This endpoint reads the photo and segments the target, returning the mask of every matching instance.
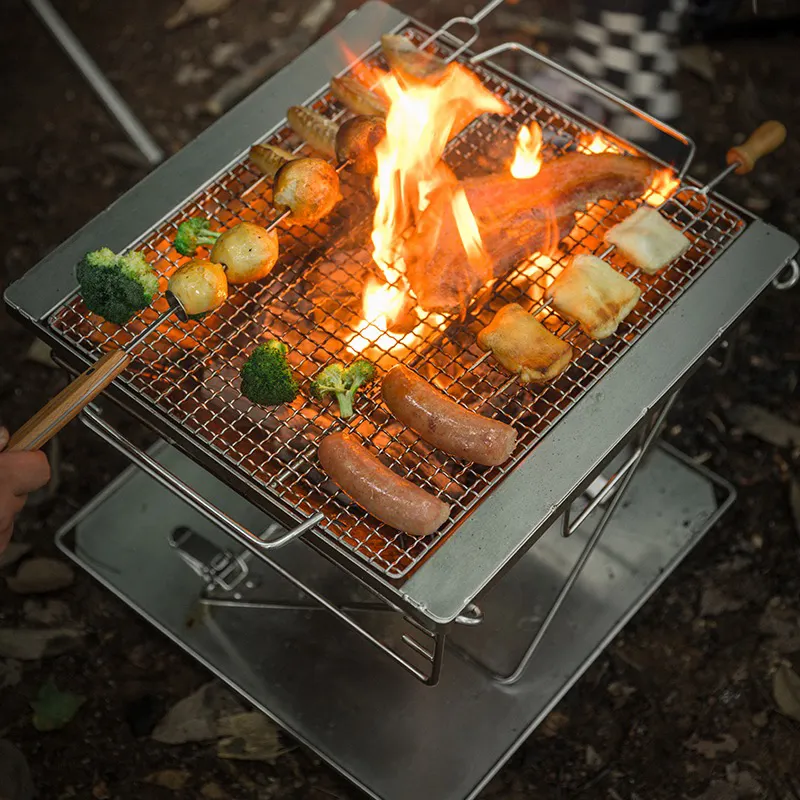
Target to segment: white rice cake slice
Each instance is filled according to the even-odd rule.
[[[691,246],[691,241],[671,224],[654,208],[642,207],[606,232],[605,239],[608,243],[615,245],[624,256],[646,273],[652,275],[657,273],[684,253]]]
[[[546,297],[551,300],[553,306],[565,320],[579,323],[583,331],[592,339],[601,340],[613,334],[621,323],[635,307],[641,295],[640,288],[601,259],[591,255],[576,255],[547,290]]]

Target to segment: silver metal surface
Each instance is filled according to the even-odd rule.
[[[592,477],[649,409],[670,391],[797,249],[795,242],[760,222],[745,226],[738,214],[716,199],[697,209],[673,209],[678,220],[689,214],[695,240],[695,253],[650,287],[651,297],[614,340],[598,347],[584,341],[577,348],[581,356],[562,380],[530,399],[524,392],[513,397],[522,439],[516,471],[479,473],[456,463],[436,467],[433,475],[423,471],[427,459],[408,432],[388,434],[401,451],[397,460],[422,485],[449,480],[468,493],[455,504],[463,521],[401,587],[378,579],[327,537],[312,536],[314,545],[389,596],[437,622],[452,622],[485,585],[521,553]],[[214,411],[195,403],[201,388],[180,399],[163,384],[153,379],[160,355],[156,346],[155,361],[140,364],[129,386],[110,390],[113,396],[257,503],[275,510],[283,524],[295,525],[324,506],[330,534],[377,567],[399,549],[407,563],[391,563],[387,574],[402,574],[432,548],[432,541],[418,546],[386,533],[352,542],[331,526],[357,517],[369,533],[371,523],[351,507],[344,509],[321,495],[313,480],[313,436],[306,436],[309,446],[270,481],[262,447],[247,439],[238,451],[208,422]],[[186,151],[182,172],[168,168],[182,153],[157,172],[181,185],[201,184],[202,206],[175,204],[184,213],[216,214],[228,200],[219,194],[226,180],[255,180],[242,161],[242,150],[272,129],[288,137],[279,115],[301,97],[315,98],[320,110],[336,115],[336,107],[317,90],[349,63],[339,44],[343,39],[356,55],[370,49],[381,32],[404,27],[406,20],[380,4],[369,4],[313,49],[320,57],[311,61],[308,53],[224,119],[225,142],[212,136],[220,122]],[[511,384],[476,352],[468,326],[450,342],[436,337],[432,343],[451,369],[461,359],[481,364],[480,385],[457,397],[469,405],[489,400],[483,411],[507,414],[512,396],[504,394]],[[497,90],[521,99],[521,122],[534,117],[551,130],[572,142],[591,130],[548,108],[509,80],[486,71],[480,73]],[[24,317],[44,316],[70,294],[49,305],[55,295],[34,282],[40,266],[7,292],[7,300]],[[454,147],[454,155],[467,164],[482,154],[486,145],[516,134],[515,124],[504,128],[478,121]],[[172,183],[142,184],[131,194],[152,200],[153,212],[145,213],[137,203],[126,205],[140,220],[152,219],[156,228],[169,220],[161,195],[171,196]],[[514,287],[514,275],[496,290],[499,304],[531,287],[542,293],[551,277],[547,272]],[[100,342],[87,340],[79,344],[39,323],[47,340],[83,359]],[[207,355],[218,346],[205,330],[200,338],[195,330],[173,334],[187,339],[189,351]],[[124,224],[115,213],[125,207],[128,195],[96,221],[94,231],[119,231]],[[593,235],[592,229],[614,220],[615,211],[599,205],[596,218],[589,213],[584,241]],[[234,314],[217,332],[223,343],[244,333]],[[199,154],[206,141],[215,143],[210,169],[188,154]],[[77,259],[70,262],[48,260],[58,282]],[[294,276],[278,280],[278,292],[293,288]],[[503,508],[501,529],[486,533],[488,520],[496,529],[497,509]],[[152,253],[164,255],[169,242],[155,240]],[[366,416],[382,414],[373,393]],[[316,434],[316,420],[301,422],[305,434]],[[155,344],[168,349],[176,341],[164,336]],[[447,390],[461,392],[456,374]],[[311,357],[305,363],[306,373],[318,364]],[[220,153],[239,153],[223,163]],[[225,164],[209,181],[211,168]],[[178,378],[186,364],[178,358]],[[257,301],[254,288],[245,302]],[[414,25],[406,30],[422,38]],[[476,506],[492,489],[491,499]],[[72,241],[61,249],[68,254]],[[297,87],[288,97],[287,86]]]
[[[691,467],[670,449],[655,449],[633,480],[625,506],[617,513],[520,682],[512,688],[498,686],[479,668],[448,651],[442,682],[433,690],[397,670],[356,634],[331,622],[329,615],[308,610],[267,612],[239,607],[198,608],[197,599],[205,585],[171,550],[168,533],[185,524],[226,549],[228,539],[171,493],[133,467],[58,534],[63,550],[198,660],[378,800],[464,800],[474,797],[516,748],[557,703],[616,634],[703,535],[711,522],[733,500],[733,488],[703,470]],[[556,525],[480,602],[483,624],[454,630],[460,648],[498,672],[507,671],[524,650],[591,533],[590,524],[566,541]],[[160,448],[157,456],[165,466],[248,528],[268,528],[270,518],[172,448]],[[303,579],[346,601],[370,598],[326,561],[296,542],[273,555],[277,564],[304,563]],[[251,593],[255,601],[276,597],[303,602],[308,599],[259,562],[253,562],[250,578],[261,582]],[[391,632],[395,614],[360,614]]]
[[[163,151],[146,129],[89,54],[75,35],[48,0],[26,0],[76,66],[128,137],[152,166],[160,163],[164,157]]]

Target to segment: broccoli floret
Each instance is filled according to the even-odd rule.
[[[119,256],[107,247],[86,254],[76,268],[76,275],[84,302],[89,310],[102,316],[105,320],[118,325],[124,325],[135,312],[148,307],[156,296],[159,286],[158,277],[152,267],[140,252],[132,252]]]
[[[175,249],[181,254],[187,256],[194,256],[197,248],[201,246],[213,245],[221,234],[212,230],[208,219],[200,217],[194,217],[183,222],[178,227],[174,243]]]
[[[376,373],[375,366],[370,362],[362,359],[355,362],[349,367],[345,368],[338,364],[330,364],[321,371],[312,384],[312,394],[319,399],[323,399],[329,395],[334,394],[338,401],[341,417],[345,419],[350,418],[353,414],[353,400],[356,393],[361,387],[373,379]]]
[[[298,385],[292,373],[286,357],[288,350],[285,344],[273,339],[257,346],[243,366],[240,372],[242,394],[257,405],[272,406],[292,402],[299,393]]]

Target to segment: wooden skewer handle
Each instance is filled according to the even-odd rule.
[[[8,450],[25,451],[38,450],[69,422],[77,416],[84,407],[94,399],[123,371],[130,361],[131,355],[120,348],[109,352],[73,381],[20,428],[10,439]]]
[[[727,163],[732,164],[738,161],[742,165],[734,172],[739,175],[749,173],[754,167],[759,158],[772,152],[782,145],[787,136],[786,127],[780,122],[773,120],[764,123],[757,128],[743,144],[731,148],[727,154]]]

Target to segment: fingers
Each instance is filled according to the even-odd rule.
[[[0,554],[5,549],[12,535],[15,517],[21,511],[25,504],[26,496],[18,497],[15,496],[5,497],[0,493]]]
[[[0,489],[10,488],[11,494],[20,497],[41,488],[50,480],[50,468],[47,458],[44,453],[38,451],[34,452],[11,452],[0,454]]]
[[[8,443],[10,436],[9,431],[4,427],[0,426],[0,451],[4,450]]]
[[[0,555],[5,550],[9,543],[13,532],[13,521],[4,527],[2,522],[0,520]]]

